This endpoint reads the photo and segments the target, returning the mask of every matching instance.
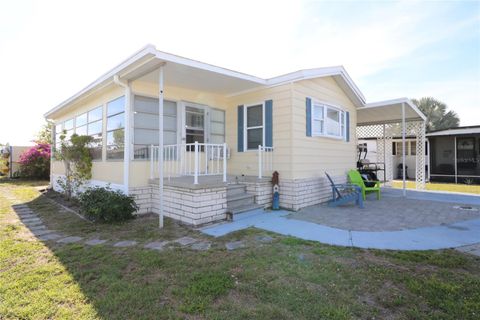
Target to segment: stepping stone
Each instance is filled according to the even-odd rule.
[[[93,239],[92,239],[87,241],[86,240],[85,244],[92,246],[103,244],[109,240]]]
[[[62,243],[66,244],[73,243],[77,242],[83,239],[82,237],[74,236],[69,236],[71,237],[67,237],[57,240],[57,243]]]
[[[28,205],[20,204],[16,205],[12,205],[13,208],[16,209],[29,209]],[[11,200],[15,200],[17,199],[9,198],[7,199]]]
[[[35,225],[37,226],[28,227],[29,230],[33,232],[34,231],[45,230],[46,228],[46,226],[42,225]]]
[[[269,236],[263,235],[258,235],[260,236],[256,236],[255,239],[257,241],[265,243],[269,243],[273,241],[274,239],[274,238]]]
[[[237,249],[246,247],[246,246],[244,241],[233,241],[235,242],[230,242],[225,244],[225,246],[228,251],[236,250]]]
[[[38,216],[34,214],[30,214],[26,215],[19,215],[20,219],[23,220],[34,218],[38,218]]]
[[[297,258],[299,261],[303,262],[307,259],[306,258],[305,254],[302,253],[298,255]]]
[[[189,237],[183,237],[172,241],[178,243],[183,246],[189,245],[194,243],[198,241],[199,240]]]
[[[41,220],[37,220],[39,221],[25,222],[23,220],[24,225],[28,227],[29,228],[34,226],[43,225],[43,222]]]
[[[42,236],[53,232],[55,231],[46,229],[44,230],[40,230],[32,231],[32,233],[36,236]]]
[[[126,240],[127,241],[122,241],[118,242],[113,245],[115,247],[129,247],[134,246],[138,243],[136,241],[132,241]]]
[[[54,233],[49,233],[51,234],[42,235],[44,236],[39,236],[38,239],[42,241],[55,240],[56,240],[63,237],[64,236]]]
[[[200,242],[192,244],[191,248],[194,250],[201,251],[206,251],[210,249],[211,245],[211,243],[209,242]]]
[[[23,209],[21,210],[14,210],[16,213],[20,215],[25,214],[33,214],[34,212],[33,210],[27,209]]]
[[[168,241],[154,241],[156,242],[151,242],[144,245],[144,248],[149,249],[156,250],[160,251],[164,249],[165,245],[166,245],[170,242]]]

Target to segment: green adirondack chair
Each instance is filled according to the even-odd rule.
[[[366,200],[366,195],[367,193],[376,192],[377,196],[377,200],[380,200],[380,181],[373,181],[365,183],[360,174],[357,170],[352,170],[348,171],[348,176],[350,183],[357,185],[362,188],[362,195],[364,200]]]

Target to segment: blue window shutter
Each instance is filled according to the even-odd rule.
[[[312,120],[311,122],[312,116],[312,107],[311,98],[306,97],[306,136],[312,137],[312,126],[311,128]]]
[[[238,109],[238,125],[237,132],[238,142],[237,147],[238,152],[243,152],[244,150],[244,106],[239,104]]]
[[[346,137],[346,141],[349,142],[350,140],[350,119],[349,112],[346,112],[345,119]]]
[[[265,102],[265,146],[268,147],[273,147],[273,102],[272,100],[268,100],[266,101]]]

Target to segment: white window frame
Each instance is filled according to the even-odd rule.
[[[346,140],[346,111],[342,108],[334,105],[319,101],[312,101],[311,120],[312,136],[319,137],[326,137],[334,139],[342,140]],[[339,112],[340,119],[339,123],[341,135],[339,136],[335,135],[331,135],[327,133],[327,123],[328,119],[327,115],[328,109],[334,110]],[[314,131],[314,120],[321,120],[323,123],[323,132]],[[315,115],[314,108],[323,108],[323,119],[318,119],[314,118],[314,113]]]
[[[243,133],[244,139],[244,151],[254,151],[258,150],[258,146],[252,149],[248,149],[248,130],[251,129],[262,129],[262,146],[264,146],[265,140],[265,102],[256,102],[258,103],[253,103],[246,105],[244,105],[244,120],[243,129],[244,135]],[[251,107],[259,106],[260,104],[262,107],[262,125],[260,126],[248,127],[248,116],[247,118],[248,112],[248,108]]]

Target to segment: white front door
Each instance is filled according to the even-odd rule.
[[[209,107],[192,103],[184,102],[182,105],[182,127],[183,129],[181,133],[182,135],[182,142],[188,144],[196,142],[203,143],[209,143],[208,125],[209,121],[208,120],[208,108]]]

